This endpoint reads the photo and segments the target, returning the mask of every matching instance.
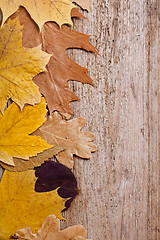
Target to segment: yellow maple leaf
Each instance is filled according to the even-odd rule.
[[[10,98],[17,103],[20,107],[22,109],[25,103],[32,104],[39,103],[41,99],[41,96],[38,88],[32,80],[34,76],[41,72],[45,70],[45,67],[49,60],[50,55],[42,51],[40,46],[30,49],[22,47],[22,31],[23,27],[20,24],[18,19],[11,20],[9,19],[7,23],[3,25],[3,26],[0,30],[0,111],[3,113],[8,99]]]
[[[26,171],[30,169],[34,169],[34,167],[38,167],[39,166],[46,161],[49,161],[53,156],[58,154],[60,152],[64,150],[65,149],[59,146],[55,146],[55,147],[48,149],[42,152],[37,154],[37,156],[30,157],[29,160],[25,160],[21,158],[14,158],[13,156],[13,161],[15,166],[12,166],[1,162],[1,166],[5,169],[9,171],[19,172],[24,171]]]
[[[2,10],[3,16],[3,22],[18,9],[19,5],[25,7],[33,19],[38,25],[41,28],[45,22],[49,21],[53,21],[57,22],[60,26],[64,24],[71,24],[72,26],[71,15],[71,10],[76,6],[69,0],[22,0],[24,1],[18,0],[0,0],[0,6]]]
[[[29,159],[29,157],[36,156],[40,152],[44,151],[46,149],[53,147],[53,145],[50,145],[40,137],[31,136],[29,135],[40,127],[45,121],[46,107],[46,103],[43,97],[41,103],[37,104],[38,105],[32,106],[28,105],[24,107],[23,111],[21,112],[18,106],[14,102],[5,110],[4,115],[0,115],[0,127],[1,125],[0,132],[0,161],[10,165],[14,165],[13,157],[16,157],[25,159]]]
[[[10,236],[15,234],[17,230],[22,228],[31,227],[34,233],[39,229],[46,217],[50,214],[54,214],[57,218],[62,219],[61,212],[65,206],[65,200],[58,195],[57,190],[52,191],[47,193],[38,193],[34,191],[34,185],[36,180],[34,170],[28,170],[30,171],[20,173],[12,172],[5,171],[0,185],[0,239],[3,240],[9,239]]]

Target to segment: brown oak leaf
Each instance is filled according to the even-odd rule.
[[[23,24],[23,46],[30,48],[36,47],[42,43],[41,35],[38,27],[34,21],[30,16],[28,12],[27,12],[25,8],[21,7],[19,7],[19,8],[11,17],[11,19],[15,19],[15,18],[19,17],[19,19],[22,26]],[[80,13],[78,8],[73,8],[71,12],[72,19],[73,18],[82,18],[86,19],[86,17],[81,13]]]
[[[72,30],[64,24],[60,30],[59,26],[55,23],[46,23],[43,28],[42,35],[42,39],[43,45],[42,49],[48,53],[53,54],[46,68],[49,71],[38,75],[34,78],[34,82],[38,85],[41,92],[45,97],[49,108],[50,112],[57,110],[62,113],[73,114],[69,106],[69,102],[80,99],[71,91],[67,85],[68,80],[74,80],[84,83],[82,84],[88,83],[94,85],[92,80],[87,74],[87,69],[80,66],[68,57],[65,51],[70,48],[77,48],[84,49],[88,51],[96,51],[89,41],[89,36],[81,33],[76,32]]]
[[[48,53],[53,54],[46,68],[47,72],[37,75],[33,80],[38,86],[42,94],[45,96],[50,112],[56,110],[64,114],[72,115],[72,112],[69,106],[71,101],[79,100],[79,98],[71,91],[67,85],[68,80],[73,80],[81,82],[84,84],[86,83],[94,85],[92,80],[87,73],[87,69],[82,67],[69,58],[66,53],[66,50],[72,48],[82,49],[93,52],[97,53],[96,49],[93,46],[89,41],[89,35],[84,34],[71,30],[68,26],[64,25],[60,29],[57,23],[49,22],[44,25],[42,29],[42,40],[39,32],[39,31],[34,22],[30,17],[28,13],[24,13],[25,9],[20,8],[17,12],[12,18],[19,16],[20,23],[24,25],[23,38],[23,43],[25,47],[32,47],[36,46],[42,41],[42,50]],[[74,17],[83,17],[77,10],[73,10],[72,15]]]
[[[81,12],[80,13],[78,8],[73,8],[71,12],[71,17],[74,18],[80,18],[87,19]]]
[[[83,118],[77,118],[69,120],[65,120],[58,112],[53,112],[47,119],[45,123],[33,134],[39,136],[40,136],[50,144],[53,144],[57,146],[62,146],[65,150],[56,155],[57,160],[61,163],[65,165],[70,168],[72,168],[74,164],[73,157],[74,154],[82,158],[90,159],[91,155],[91,151],[92,152],[96,151],[96,147],[93,142],[92,142],[95,138],[94,134],[90,132],[82,132],[81,129],[85,126],[86,122],[87,121]]]
[[[24,47],[28,48],[32,48],[38,46],[42,43],[41,35],[39,29],[37,25],[34,21],[30,16],[26,9],[22,7],[19,7],[17,11],[9,18],[14,19],[18,17],[21,25],[23,26],[23,31],[22,38],[23,36],[22,42]]]
[[[14,237],[12,237],[12,238],[24,240],[85,240],[86,238],[86,233],[87,235],[85,228],[81,225],[77,225],[69,227],[66,229],[61,231],[60,228],[60,221],[53,215],[49,215],[45,220],[40,230],[35,234],[33,234],[30,227],[23,229],[17,231]]]

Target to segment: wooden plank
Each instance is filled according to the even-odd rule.
[[[160,239],[160,210],[159,197],[160,193],[159,176],[160,169],[159,158],[159,90],[158,67],[158,0],[141,0],[137,1],[127,0],[91,0],[91,11],[89,14],[85,13],[89,20],[75,20],[75,30],[92,35],[91,40],[98,50],[101,56],[83,52],[79,50],[69,51],[69,55],[81,65],[89,68],[89,73],[96,85],[95,87],[74,82],[70,82],[69,85],[72,89],[82,100],[71,104],[74,113],[74,117],[85,117],[87,120],[87,126],[83,129],[95,132],[98,151],[87,161],[76,158],[74,170],[81,191],[78,197],[74,201],[70,209],[62,215],[66,216],[67,221],[62,223],[62,228],[72,225],[81,223],[85,226],[88,232],[88,238],[95,240],[156,240]]]
[[[99,150],[95,153],[90,161],[85,161],[77,158],[74,170],[77,177],[81,192],[72,205],[71,209],[63,215],[67,218],[67,222],[61,225],[64,227],[80,223],[84,224],[88,232],[88,238],[95,240],[143,240],[156,240],[160,239],[160,211],[159,196],[160,192],[159,169],[159,95],[158,62],[158,1],[153,0],[147,1],[142,0],[136,1],[128,0],[91,0],[91,12],[87,14],[89,21],[84,20],[76,21],[75,25],[75,29],[88,34],[92,35],[91,40],[98,50],[101,55],[99,56],[83,53],[80,51],[70,51],[69,55],[81,65],[89,67],[89,74],[94,80],[96,88],[73,82],[69,84],[77,95],[82,99],[81,102],[72,103],[72,107],[75,117],[85,117],[88,123],[85,129],[92,131],[96,134],[96,142]]]

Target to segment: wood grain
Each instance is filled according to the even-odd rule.
[[[160,240],[160,190],[159,131],[160,126],[159,119],[160,113],[159,102],[160,98],[158,72],[159,65],[158,58],[158,44],[159,35],[158,28],[159,24],[158,5],[158,0],[91,0],[90,7],[90,13],[84,12],[89,20],[76,20],[74,29],[84,33],[91,34],[91,42],[99,50],[100,56],[78,50],[68,51],[69,56],[81,65],[89,68],[89,74],[93,79],[96,87],[89,86],[74,82],[70,82],[68,86],[83,100],[70,104],[74,113],[74,117],[84,117],[88,120],[85,129],[93,132],[97,135],[95,143],[98,145],[98,151],[92,155],[91,160],[84,160],[76,158],[74,170],[81,191],[78,197],[74,201],[70,209],[63,214],[67,220],[61,224],[62,228],[76,224],[83,224],[86,228],[88,232],[88,238],[94,240]]]
[[[89,67],[89,73],[96,85],[96,89],[90,86],[72,82],[69,84],[72,89],[82,100],[72,104],[72,109],[75,117],[86,117],[88,124],[86,128],[96,134],[96,142],[98,146],[98,150],[89,162],[77,158],[74,170],[78,181],[81,192],[78,197],[74,201],[70,210],[64,214],[68,222],[62,224],[64,227],[80,223],[84,224],[88,232],[88,238],[95,240],[156,240],[160,239],[160,194],[159,129],[159,116],[160,112],[159,105],[158,52],[158,23],[159,25],[158,12],[159,8],[158,1],[153,0],[147,1],[141,0],[137,1],[127,0],[91,0],[91,10],[89,14],[85,14],[90,20],[77,20],[75,23],[75,29],[88,34],[92,35],[91,40],[94,45],[99,50],[100,56],[84,53],[80,51],[69,51],[70,56],[81,65]]]

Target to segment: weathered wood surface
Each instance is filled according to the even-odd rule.
[[[75,117],[85,117],[88,123],[85,129],[92,131],[96,134],[96,143],[98,146],[98,151],[94,153],[91,160],[85,161],[77,158],[74,170],[76,175],[81,192],[72,205],[71,209],[63,215],[67,218],[67,222],[62,224],[63,227],[81,223],[85,226],[88,232],[88,238],[95,240],[160,240],[160,173],[159,150],[159,116],[160,112],[159,103],[158,54],[158,0],[134,0],[91,0],[91,10],[89,14],[85,14],[90,20],[77,20],[75,23],[75,29],[88,34],[92,35],[91,40],[94,45],[99,50],[100,56],[84,53],[81,51],[70,51],[70,56],[80,64],[89,68],[89,73],[95,83],[95,89],[91,86],[73,82],[69,84],[75,92],[82,100],[71,105]]]
[[[84,117],[88,120],[85,129],[94,132],[96,136],[96,143],[98,146],[98,151],[94,153],[91,159],[87,161],[77,158],[74,170],[81,191],[78,197],[74,201],[71,208],[67,212],[63,214],[68,220],[62,223],[62,228],[75,224],[83,224],[86,228],[88,232],[88,238],[95,240],[156,240],[160,239],[160,184],[159,178],[160,174],[159,151],[159,93],[158,64],[158,0],[134,0],[91,0],[91,10],[89,14],[85,13],[89,20],[76,20],[75,25],[75,29],[88,34],[92,35],[91,40],[94,45],[99,50],[100,56],[80,51],[70,51],[69,55],[81,65],[89,68],[89,73],[95,83],[96,87],[89,86],[74,82],[69,83],[70,87],[83,100],[71,104],[75,117]]]

